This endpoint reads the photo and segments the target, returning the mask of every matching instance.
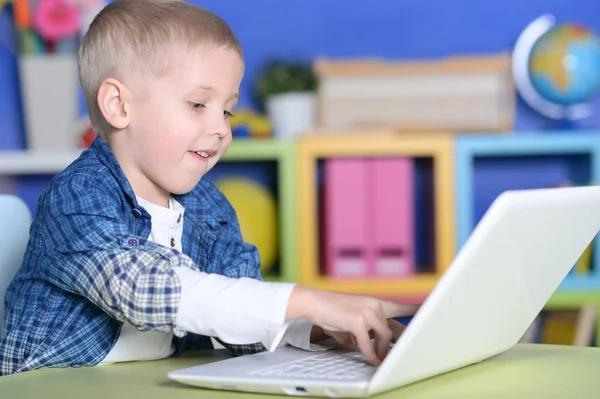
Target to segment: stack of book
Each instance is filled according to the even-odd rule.
[[[370,59],[345,60],[317,59],[314,65],[319,81],[318,97],[319,105],[319,128],[336,129],[363,127],[384,127],[399,130],[487,131],[491,132],[512,131],[514,123],[516,94],[511,73],[510,54],[450,57],[446,59],[402,62],[388,62]]]

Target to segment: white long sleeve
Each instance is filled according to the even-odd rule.
[[[182,296],[176,322],[179,328],[192,333],[216,337],[230,344],[248,344],[260,342],[270,351],[286,344],[308,349],[312,324],[303,319],[286,322],[285,317],[288,301],[295,284],[285,283],[264,282],[249,278],[229,278],[221,275],[204,273],[185,268],[176,268],[176,272],[180,280],[182,288]]]
[[[230,344],[244,344],[260,342],[270,351],[285,345],[291,345],[311,351],[310,336],[312,325],[306,320],[296,320],[284,323],[288,300],[294,285],[285,283],[267,283],[247,278],[233,279],[218,275],[202,273],[185,268],[176,268],[176,272],[182,285],[182,299],[176,321],[180,328],[189,332],[217,337]],[[117,342],[100,364],[107,364],[126,361],[160,359],[170,356],[175,350],[172,333],[157,331],[139,331],[132,324],[124,323]],[[150,240],[181,251],[184,208],[171,197],[169,208],[158,206],[138,197],[138,201],[152,216],[152,230],[149,236]]]

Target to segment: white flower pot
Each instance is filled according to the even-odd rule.
[[[76,125],[79,119],[78,89],[79,85],[78,78],[77,60],[75,55],[45,54],[22,55],[19,60],[21,85],[27,147],[35,151],[63,151],[77,148],[77,134]]]
[[[316,94],[312,92],[291,92],[271,95],[267,99],[265,104],[267,115],[271,123],[274,137],[281,138],[293,138],[303,134],[314,128],[316,119],[316,113],[317,103]]]

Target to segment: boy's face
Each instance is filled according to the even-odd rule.
[[[237,103],[239,88],[243,74],[243,63],[238,53],[233,50],[221,48],[199,51],[187,57],[183,62],[173,66],[168,74],[147,84],[144,95],[133,98],[127,111],[129,122],[126,129],[115,134],[122,136],[113,142],[113,150],[132,186],[135,193],[149,201],[165,205],[170,194],[182,194],[191,191],[205,174],[214,166],[231,144],[232,139],[229,116]]]

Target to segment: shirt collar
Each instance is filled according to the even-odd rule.
[[[113,175],[124,193],[135,208],[138,205],[136,197],[130,184],[115,156],[109,148],[99,136],[91,143],[90,150],[95,153],[102,164],[106,166]]]
[[[221,209],[223,204],[218,204],[217,200],[207,187],[200,183],[189,193],[181,195],[175,195],[174,198],[187,209],[192,209],[192,212],[188,212],[187,216],[191,217],[196,223],[199,221],[217,221],[222,222],[228,220],[228,215]],[[133,208],[137,208],[139,205],[135,194],[118,161],[110,149],[98,135],[89,148],[98,158],[101,163],[106,166],[116,179],[123,192],[129,200]],[[143,215],[149,219],[150,215],[144,210]]]

